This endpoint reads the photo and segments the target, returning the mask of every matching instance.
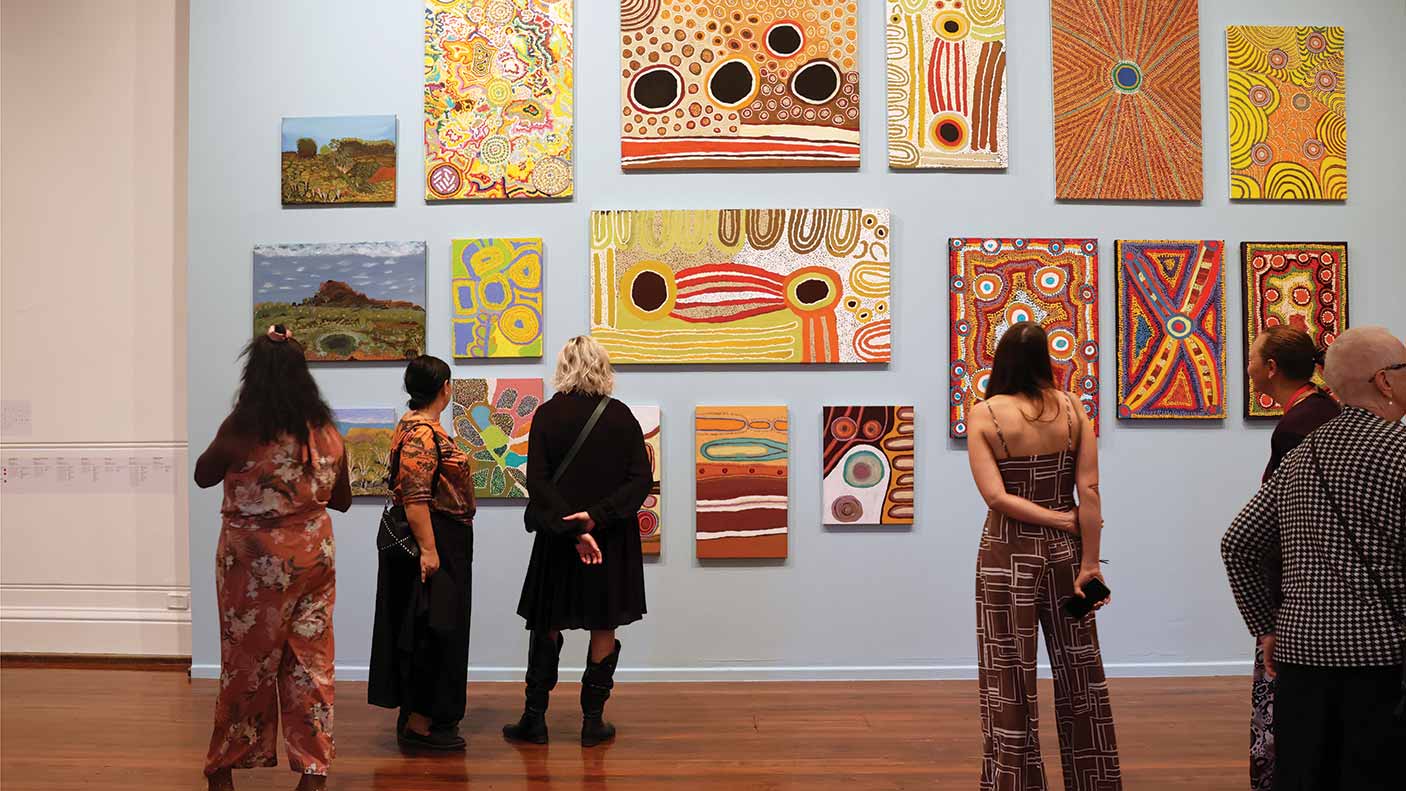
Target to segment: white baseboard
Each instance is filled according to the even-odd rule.
[[[109,585],[105,586],[66,585],[0,585],[0,652],[22,654],[117,655],[175,657],[191,655],[191,614],[188,607],[190,587]],[[172,596],[186,609],[169,609]]]
[[[620,668],[615,676],[621,681],[640,682],[726,682],[815,681],[974,680],[978,673],[975,665],[933,665],[929,666],[781,666]],[[1253,663],[1243,660],[1216,662],[1110,663],[1104,665],[1107,676],[1124,678],[1228,676],[1249,675]],[[469,667],[470,682],[522,682],[525,667]],[[365,681],[369,675],[367,666],[337,665],[337,679],[347,681]],[[218,664],[193,664],[192,677],[206,679],[219,678]],[[582,671],[581,667],[562,667],[561,674],[568,679]],[[1040,677],[1050,677],[1049,665],[1040,665]]]

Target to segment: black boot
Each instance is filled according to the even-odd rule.
[[[598,663],[590,661],[589,654],[586,668],[583,676],[580,697],[583,714],[581,742],[584,747],[592,747],[615,738],[616,730],[613,725],[603,720],[603,709],[611,694],[614,683],[613,678],[619,659],[622,644],[616,639],[613,652]]]
[[[508,740],[541,744],[548,743],[548,733],[545,716],[548,706],[550,693],[558,681],[558,662],[564,639],[559,632],[554,642],[543,632],[534,631],[531,636],[526,676],[525,709],[518,723],[503,726],[503,734]]]

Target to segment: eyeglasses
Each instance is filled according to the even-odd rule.
[[[1396,364],[1382,368],[1375,372],[1368,381],[1368,383],[1374,383],[1378,374],[1393,372],[1399,370],[1406,369],[1406,362]]]

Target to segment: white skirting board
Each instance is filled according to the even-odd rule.
[[[0,585],[0,652],[24,654],[113,655],[175,657],[191,655],[191,615],[188,604],[191,590],[183,586],[153,586],[15,585]]]
[[[895,681],[976,680],[977,666],[945,666],[735,667],[618,668],[617,680],[633,682],[757,682],[780,681]],[[1126,678],[1232,676],[1250,675],[1253,663],[1243,660],[1216,662],[1158,663],[1105,663],[1105,671],[1109,677]],[[469,682],[522,682],[526,667],[470,667]],[[337,679],[345,681],[365,681],[369,675],[367,666],[340,666],[336,668]],[[211,680],[219,677],[219,665],[197,664],[192,666],[192,677]],[[582,667],[561,667],[563,680],[571,680],[582,672]],[[1050,676],[1049,665],[1039,665],[1039,674],[1043,679]]]

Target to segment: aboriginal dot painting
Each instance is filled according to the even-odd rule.
[[[661,477],[661,411],[659,406],[630,406],[631,410],[641,427],[652,470],[652,483],[650,492],[637,515],[643,555],[659,555],[661,551],[662,504]]]
[[[826,406],[823,411],[823,519],[825,523],[839,525],[908,525],[913,523],[915,496],[915,411],[913,406]]]
[[[425,11],[425,200],[564,198],[573,194],[573,63],[572,0],[427,0]]]
[[[528,497],[526,481],[529,436],[532,420],[543,399],[544,384],[542,379],[468,378],[452,380],[451,417],[456,443],[472,459],[474,491],[476,498],[524,498]]]
[[[532,358],[543,356],[543,287],[541,239],[467,239],[452,241],[451,256],[454,358]]]
[[[1270,326],[1286,324],[1306,330],[1319,348],[1329,346],[1348,326],[1348,279],[1347,242],[1243,242],[1241,249],[1245,278],[1245,352],[1247,360],[1250,349],[1260,332]],[[1283,409],[1267,395],[1258,392],[1247,375],[1245,379],[1246,416],[1250,418],[1278,418]]]
[[[1218,419],[1226,417],[1225,378],[1225,336],[1224,243],[1220,241],[1118,241],[1115,246],[1116,278],[1118,418]]]
[[[1342,27],[1234,26],[1227,28],[1231,198],[1242,200],[1347,200],[1347,139],[1344,32]]]
[[[1008,328],[1022,321],[1038,322],[1048,333],[1056,387],[1076,395],[1090,419],[1098,426],[1099,387],[1098,254],[1096,239],[1001,239],[955,238],[949,241],[951,342],[950,349],[950,430],[952,437],[966,437],[968,416],[975,403],[984,399],[997,344]]]
[[[860,95],[856,0],[621,0],[621,165],[624,170],[675,169],[855,168],[860,164]]]
[[[1198,6],[1196,0],[1051,0],[1056,197],[1060,199],[1200,201],[1203,195],[1201,99]]]
[[[845,209],[745,210],[603,211],[592,212],[591,333],[617,364],[650,363],[887,363],[890,359],[890,310],[889,216],[887,210]]]
[[[1007,165],[1007,132],[1005,0],[888,0],[887,45],[888,150],[890,167],[897,169],[934,168],[1001,168]]]
[[[696,554],[700,559],[725,559],[786,558],[788,547],[788,500],[789,438],[788,409],[783,406],[698,406],[695,412],[696,516]]]

